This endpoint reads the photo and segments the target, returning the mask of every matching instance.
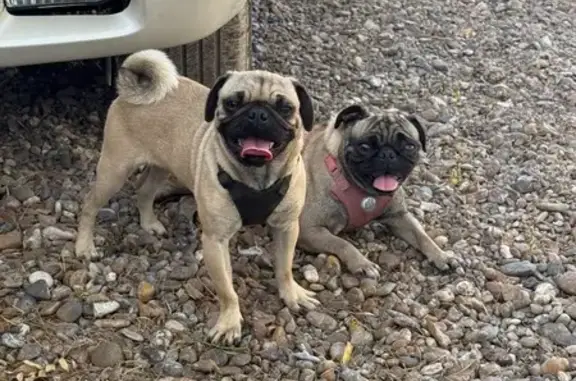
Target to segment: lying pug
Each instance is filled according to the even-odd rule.
[[[207,268],[217,293],[220,305],[220,313],[216,324],[208,334],[213,341],[234,342],[240,338],[242,318],[237,295],[233,286],[228,240],[244,225],[267,224],[271,227],[275,256],[275,272],[281,297],[289,308],[296,310],[301,306],[311,309],[318,304],[312,293],[296,283],[292,273],[292,263],[299,230],[298,218],[305,202],[306,176],[301,155],[304,131],[313,127],[313,107],[311,99],[304,87],[295,80],[265,71],[230,72],[219,78],[211,89],[184,77],[179,76],[174,65],[162,51],[146,50],[128,56],[120,69],[117,82],[118,98],[110,105],[104,130],[103,146],[97,168],[97,177],[85,200],[80,218],[75,251],[78,256],[92,258],[101,256],[94,245],[93,233],[97,211],[119,190],[132,172],[141,165],[148,165],[137,194],[137,203],[142,228],[151,233],[166,234],[166,229],[153,213],[153,203],[158,186],[171,174],[194,194],[202,230],[201,240]]]
[[[387,225],[393,233],[421,252],[440,269],[446,269],[450,264],[457,266],[454,256],[441,250],[426,233],[421,225],[405,207],[403,183],[418,163],[420,151],[426,151],[426,140],[425,131],[418,117],[393,110],[389,110],[375,116],[359,105],[353,105],[342,109],[330,123],[315,128],[307,135],[303,155],[308,177],[305,207],[300,218],[300,232],[298,246],[311,252],[336,254],[352,273],[362,273],[371,277],[379,277],[379,267],[361,254],[359,250],[346,240],[338,236],[342,232],[358,229],[376,218]]]

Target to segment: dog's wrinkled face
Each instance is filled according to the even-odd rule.
[[[245,71],[243,72],[230,72],[218,79],[211,90],[207,100],[205,118],[207,122],[215,121],[228,150],[242,163],[249,166],[261,166],[272,160],[283,152],[295,138],[302,135],[302,128],[309,131],[313,124],[313,108],[311,99],[304,87],[294,80],[277,74],[263,71]]]
[[[425,151],[425,131],[418,117],[411,115],[407,115],[397,110],[388,110],[378,115],[371,115],[362,106],[354,105],[343,109],[336,118],[334,128],[341,130],[342,138],[339,150],[340,160],[347,174],[356,184],[369,193],[375,195],[392,193],[398,189],[417,164],[421,150]]]

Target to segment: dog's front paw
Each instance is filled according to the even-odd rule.
[[[241,339],[241,331],[242,317],[240,311],[237,309],[229,309],[231,310],[221,312],[215,325],[208,333],[208,337],[212,343],[216,343],[220,341],[224,342],[225,344],[232,345],[236,344]]]
[[[300,306],[310,310],[315,308],[321,303],[314,297],[315,293],[314,292],[307,290],[292,280],[291,284],[287,287],[280,290],[280,297],[291,310],[296,311],[300,310]]]
[[[102,258],[102,253],[98,251],[92,239],[85,239],[79,238],[76,242],[75,247],[75,251],[76,257],[80,258],[84,258],[90,260],[97,260]]]
[[[463,259],[452,251],[444,251],[440,250],[432,255],[427,255],[428,259],[440,270],[444,271],[451,270],[463,270],[464,264]]]
[[[363,275],[372,278],[380,278],[380,266],[361,255],[360,255],[349,261],[346,264],[348,269],[352,274],[359,275]]]
[[[144,230],[150,234],[159,236],[163,236],[166,235],[167,231],[163,224],[157,219],[155,217],[153,220],[149,221],[142,221],[141,226]]]

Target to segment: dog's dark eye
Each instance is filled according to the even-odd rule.
[[[358,149],[359,153],[363,154],[367,154],[371,152],[372,150],[372,149],[371,145],[367,144],[368,143],[363,143],[358,146]]]
[[[406,143],[405,146],[404,146],[406,150],[411,151],[415,150],[417,148],[415,144],[413,143]]]
[[[240,107],[242,103],[242,97],[239,93],[237,95],[227,98],[223,101],[223,104],[225,108],[229,111],[234,111]]]
[[[276,111],[283,117],[291,117],[294,111],[294,107],[283,98],[281,97],[277,99],[275,106]]]

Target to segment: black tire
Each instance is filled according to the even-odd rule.
[[[180,74],[202,83],[208,87],[212,86],[217,77],[229,70],[250,70],[252,62],[251,27],[251,0],[247,0],[245,6],[236,16],[220,29],[213,34],[199,41],[165,50],[176,65]]]

